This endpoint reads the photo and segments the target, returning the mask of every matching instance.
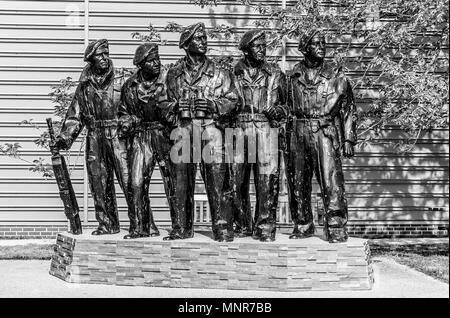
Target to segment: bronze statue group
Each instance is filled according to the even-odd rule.
[[[356,138],[356,111],[350,83],[340,68],[334,68],[324,60],[326,50],[325,37],[319,29],[301,35],[299,47],[305,58],[286,76],[277,65],[266,61],[266,34],[260,29],[245,32],[238,47],[243,53],[243,58],[229,68],[219,65],[207,57],[207,36],[203,22],[186,27],[180,36],[179,46],[187,55],[168,68],[161,65],[157,43],[143,43],[137,48],[133,62],[138,70],[128,79],[115,76],[107,39],[91,42],[85,52],[86,66],[83,71],[72,102],[69,107],[60,132],[51,148],[68,150],[83,128],[87,127],[86,160],[90,188],[95,204],[95,214],[99,225],[92,235],[114,234],[120,231],[114,184],[114,174],[125,195],[130,223],[129,232],[124,238],[130,239],[160,235],[153,218],[149,197],[149,185],[155,165],[159,165],[170,210],[172,228],[165,240],[187,239],[194,236],[194,194],[197,163],[204,182],[211,214],[213,236],[216,241],[232,241],[236,237],[250,236],[263,242],[275,241],[280,174],[280,159],[265,160],[263,151],[275,147],[275,154],[283,153],[288,184],[289,205],[294,227],[290,238],[297,239],[312,236],[315,232],[311,207],[312,175],[316,175],[325,208],[324,233],[328,242],[343,242],[347,240],[347,204],[340,156],[353,157]],[[238,132],[235,138],[245,138],[245,147],[226,160],[223,139],[214,132],[224,132],[228,129]],[[195,146],[202,153],[214,153],[216,161],[197,155],[195,151],[188,151],[188,160],[173,161],[174,148],[183,136],[192,150]],[[252,217],[250,199],[250,179],[253,171],[256,199],[255,213]],[[268,131],[278,132],[275,138],[267,138]],[[247,159],[256,148],[255,160]],[[250,139],[254,141],[253,147],[249,147]]]

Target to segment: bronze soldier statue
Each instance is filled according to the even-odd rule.
[[[154,168],[158,161],[168,199],[173,195],[170,174],[170,132],[162,116],[167,100],[165,81],[166,81],[167,69],[162,66],[159,58],[158,45],[154,43],[143,43],[136,50],[133,62],[139,70],[127,80],[122,89],[121,98],[122,102],[119,111],[119,123],[122,129],[130,137],[129,158],[129,171],[130,175],[129,186],[132,197],[133,206],[129,213],[130,224],[129,233],[123,238],[127,239],[160,235],[156,225],[155,225],[149,199],[149,187]]]
[[[193,237],[195,176],[198,162],[205,186],[211,213],[214,239],[218,241],[233,241],[233,236],[231,210],[228,203],[231,191],[227,192],[228,180],[228,172],[227,165],[224,161],[224,155],[222,137],[217,135],[217,130],[221,136],[226,117],[235,106],[237,98],[230,72],[220,67],[206,56],[207,48],[207,38],[204,23],[197,23],[186,28],[180,36],[179,47],[185,50],[186,56],[168,70],[167,83],[169,106],[166,113],[166,117],[176,129],[172,133],[177,132],[184,133],[191,145],[188,160],[175,163],[173,170],[173,178],[174,196],[168,199],[173,201],[173,211],[171,211],[172,227],[171,234],[163,239],[169,240],[182,239]],[[215,160],[205,160],[206,145],[210,151],[216,154]]]
[[[330,242],[345,242],[348,237],[346,226],[348,216],[344,185],[344,178],[341,163],[341,152],[344,157],[350,157],[354,155],[354,147],[356,140],[356,110],[351,86],[349,81],[340,68],[336,69],[324,60],[326,49],[325,37],[320,30],[312,30],[301,37],[299,44],[299,49],[304,55],[305,59],[296,64],[289,78],[288,87],[288,103],[291,114],[286,129],[286,148],[285,161],[288,184],[290,210],[295,225],[291,238],[301,238],[310,236],[314,234],[314,227],[311,206],[312,176],[314,171],[319,184],[325,209],[324,228],[325,237]]]
[[[244,33],[238,48],[244,52],[244,58],[238,61],[234,68],[236,86],[240,98],[234,127],[241,132],[240,138],[246,138],[245,152],[236,155],[242,155],[244,160],[235,160],[232,164],[232,180],[235,191],[233,208],[234,220],[236,224],[235,232],[240,236],[250,236],[261,241],[271,241],[275,240],[276,224],[276,215],[278,203],[280,165],[278,139],[278,129],[281,120],[285,118],[287,114],[286,105],[286,77],[278,66],[266,61],[266,39],[265,32],[257,29]],[[249,195],[250,177],[251,170],[253,171],[256,194],[256,203],[254,220],[252,220]],[[271,129],[276,129],[271,141],[266,138]],[[251,146],[257,150],[255,154],[256,160],[251,160]],[[270,142],[275,148],[267,147]],[[266,159],[269,154],[269,163]]]
[[[111,234],[120,232],[114,182],[114,172],[123,191],[128,204],[130,197],[127,190],[127,183],[128,177],[126,140],[120,139],[118,135],[118,107],[120,100],[120,89],[123,82],[123,77],[115,77],[115,72],[112,61],[109,56],[109,46],[106,38],[89,43],[84,55],[84,61],[88,63],[81,74],[78,86],[63,122],[60,134],[56,137],[55,146],[59,149],[69,149],[83,128],[87,128],[86,152],[85,156],[90,187],[95,206],[95,213],[99,226],[91,235]]]

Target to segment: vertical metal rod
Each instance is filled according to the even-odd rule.
[[[282,50],[282,63],[281,67],[283,72],[286,72],[286,41],[287,40],[283,39]],[[286,9],[286,0],[281,0],[281,5],[282,9]]]
[[[87,47],[89,43],[89,0],[84,0],[84,41],[85,47]]]
[[[84,222],[86,226],[88,222],[88,190],[89,192],[88,185],[88,179],[86,161],[85,159],[83,165],[84,170],[83,179],[83,211],[84,217],[83,222]],[[88,46],[89,42],[89,0],[84,0],[84,42],[85,48]],[[85,146],[86,148],[86,143]]]

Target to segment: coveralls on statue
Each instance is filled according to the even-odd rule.
[[[253,238],[263,241],[271,241],[275,240],[276,224],[276,215],[278,203],[280,166],[278,129],[281,120],[286,117],[287,112],[285,108],[286,96],[286,79],[280,68],[275,64],[269,63],[265,60],[266,52],[266,40],[264,31],[256,29],[245,33],[240,42],[239,49],[243,51],[245,57],[238,61],[234,68],[235,84],[240,98],[234,125],[241,141],[245,139],[244,152],[237,150],[232,166],[232,181],[235,193],[233,204],[233,210],[236,234],[240,236],[248,236],[253,234]],[[256,194],[256,203],[254,221],[252,220],[249,191],[251,170],[253,171]]]
[[[286,147],[285,161],[288,184],[289,202],[294,228],[291,238],[299,238],[311,236],[314,232],[313,216],[311,206],[312,177],[315,172],[321,192],[325,210],[324,225],[324,232],[326,239],[330,242],[339,242],[346,241],[348,236],[346,226],[348,216],[344,185],[344,179],[341,162],[341,153],[346,157],[351,157],[354,153],[353,147],[356,141],[356,120],[355,105],[351,85],[341,69],[333,69],[331,65],[324,61],[325,51],[325,39],[319,30],[313,30],[300,38],[299,49],[305,56],[305,60],[295,65],[288,83],[288,103],[291,114],[286,129]]]
[[[159,232],[154,222],[153,215],[150,204],[149,193],[150,182],[156,163],[158,162],[167,197],[172,195],[172,187],[170,181],[170,132],[162,117],[162,110],[167,104],[166,88],[165,84],[167,71],[160,63],[157,44],[151,43],[143,43],[136,50],[133,62],[139,70],[127,80],[122,88],[122,101],[119,110],[119,121],[122,131],[126,131],[130,137],[129,158],[129,168],[130,174],[129,185],[133,204],[129,215],[130,223],[129,234],[123,237],[127,239],[140,237],[157,236]]]
[[[205,186],[211,214],[214,239],[218,241],[233,240],[231,209],[229,205],[231,192],[227,190],[229,171],[224,159],[223,132],[223,127],[226,117],[235,106],[237,98],[230,72],[220,67],[204,55],[207,50],[207,40],[204,23],[197,23],[186,28],[180,36],[179,47],[186,51],[186,56],[168,71],[167,79],[168,97],[170,104],[166,116],[175,128],[172,132],[174,139],[174,150],[180,145],[182,140],[187,146],[181,149],[182,158],[174,164],[174,195],[170,198],[173,202],[172,221],[172,230],[169,236],[163,239],[170,240],[193,237],[195,176],[198,162]]]
[[[87,127],[86,150],[86,161],[89,184],[94,201],[96,218],[99,223],[98,229],[91,233],[95,235],[118,233],[120,230],[114,183],[114,172],[128,202],[130,197],[127,190],[127,182],[128,178],[126,140],[118,138],[118,108],[120,100],[120,88],[124,81],[124,77],[115,77],[114,67],[109,56],[109,47],[106,39],[91,42],[86,49],[84,60],[89,63],[84,69],[72,101],[67,111],[60,134],[56,139],[55,146],[61,149],[69,149],[83,128]]]

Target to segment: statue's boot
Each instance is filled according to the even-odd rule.
[[[348,234],[346,226],[340,227],[329,227],[325,224],[324,230],[325,238],[329,243],[333,243],[346,242],[348,239]]]
[[[298,239],[305,238],[313,236],[315,231],[315,227],[313,223],[312,222],[304,225],[296,224],[295,224],[293,232],[289,237],[291,239]]]
[[[234,234],[233,232],[226,229],[219,229],[214,231],[213,232],[214,240],[220,242],[226,241],[227,242],[232,242],[234,239]]]
[[[94,231],[90,234],[95,236],[98,235],[115,234],[120,232],[120,228],[118,229],[109,230],[105,227],[103,226],[101,226]]]
[[[252,236],[253,239],[258,240],[262,242],[270,242],[275,241],[275,237],[276,229],[275,225],[268,225],[266,224],[255,228],[255,230]]]
[[[252,236],[252,230],[250,228],[246,227],[240,228],[241,227],[236,227],[234,231],[234,236],[239,238]]]
[[[149,235],[147,235],[151,237],[160,236],[160,233],[156,225],[157,224],[152,223],[150,227]]]
[[[189,238],[193,237],[193,231],[192,229],[188,230],[176,229],[178,230],[172,230],[169,235],[163,238],[163,240],[176,240]]]
[[[138,238],[143,237],[142,235],[135,231],[133,231],[123,237],[125,239],[134,239]]]

